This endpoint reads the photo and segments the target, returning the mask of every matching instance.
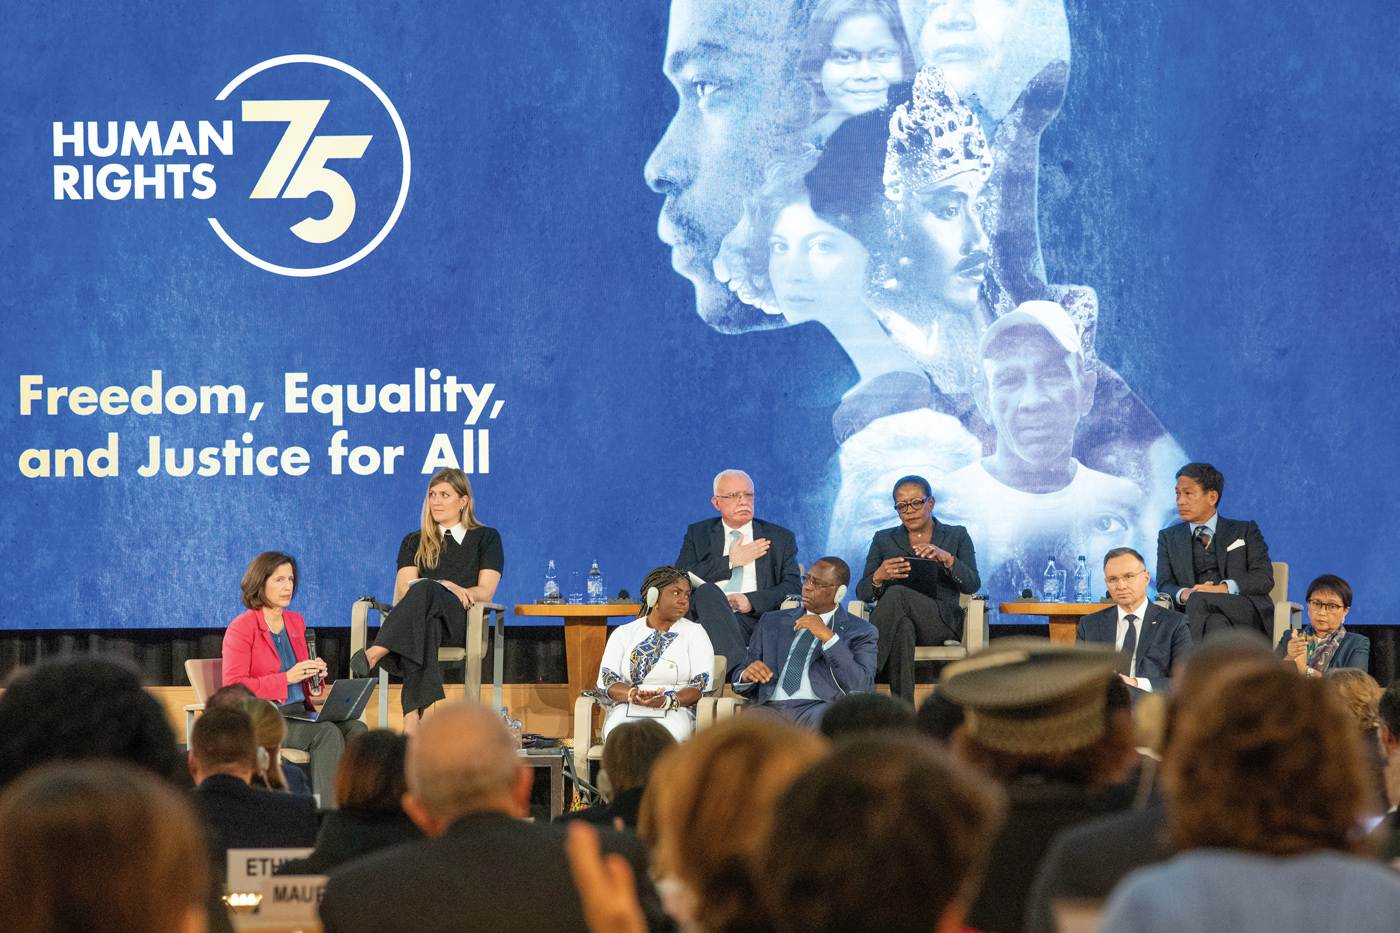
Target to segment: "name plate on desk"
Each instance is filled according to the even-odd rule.
[[[273,873],[283,862],[308,856],[314,850],[310,848],[246,848],[227,850],[227,890],[231,892],[254,892],[260,890],[263,879],[271,877]]]
[[[257,914],[259,920],[274,921],[289,921],[295,923],[319,923],[319,905],[324,896],[327,880],[326,875],[313,875],[295,876],[289,875],[263,879],[260,889],[262,897]]]

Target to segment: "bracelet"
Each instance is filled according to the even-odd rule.
[[[638,689],[635,685],[628,690],[626,702],[632,703],[635,697],[638,692]]]

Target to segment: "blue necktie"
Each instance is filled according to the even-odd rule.
[[[811,650],[815,645],[815,637],[809,630],[805,629],[797,633],[789,652],[780,680],[780,685],[784,692],[790,696],[800,689],[803,675],[807,667]]]
[[[727,593],[737,593],[741,592],[742,580],[743,575],[741,567],[732,567],[730,577],[723,587],[723,591]],[[741,531],[733,529],[730,533],[730,540],[731,554],[734,545],[738,544],[742,535]]]
[[[1210,532],[1208,526],[1201,525],[1196,528],[1195,537],[1200,541],[1203,549],[1208,549],[1210,544],[1211,538]]]

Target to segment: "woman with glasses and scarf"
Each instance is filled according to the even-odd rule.
[[[1325,574],[1312,581],[1307,590],[1306,599],[1310,624],[1300,630],[1287,632],[1276,648],[1277,655],[1295,663],[1300,673],[1318,678],[1332,669],[1351,668],[1368,671],[1370,642],[1366,636],[1347,631],[1344,623],[1352,604],[1352,589],[1346,581],[1335,575]]]

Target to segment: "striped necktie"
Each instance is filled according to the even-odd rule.
[[[816,638],[809,630],[803,629],[795,637],[786,660],[780,680],[780,686],[789,697],[800,689],[803,675],[807,668],[811,651],[815,646]]]

